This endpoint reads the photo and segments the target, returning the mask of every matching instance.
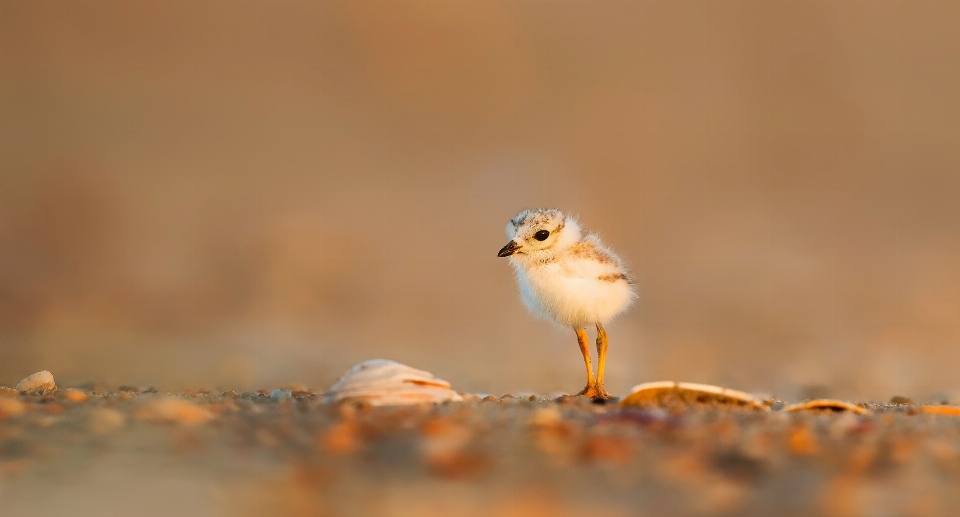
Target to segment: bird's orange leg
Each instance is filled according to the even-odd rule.
[[[598,354],[598,367],[596,381],[596,389],[597,395],[592,398],[609,399],[614,397],[604,389],[604,375],[607,349],[608,347],[608,339],[607,334],[601,324],[597,322],[597,340],[596,342]]]
[[[584,395],[592,398],[597,395],[596,383],[593,372],[588,345],[588,337],[584,328],[575,328],[575,330],[580,348],[583,356],[588,378],[587,386],[580,392],[576,395]]]

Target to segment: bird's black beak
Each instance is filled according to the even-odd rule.
[[[515,241],[511,240],[507,245],[500,249],[497,255],[499,257],[506,257],[512,255],[518,251],[522,247]]]

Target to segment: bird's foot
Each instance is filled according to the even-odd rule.
[[[602,385],[588,384],[582,391],[577,394],[579,396],[585,396],[595,400],[606,400],[616,398],[606,391]]]
[[[592,398],[596,399],[600,399],[605,400],[617,398],[607,392],[602,384],[598,384],[596,390],[597,388],[598,395]]]

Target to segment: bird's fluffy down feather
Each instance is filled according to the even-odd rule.
[[[509,258],[515,270],[524,303],[534,313],[564,326],[576,328],[606,323],[629,307],[637,296],[628,273],[621,260],[593,234],[584,236],[576,219],[552,208],[522,211],[507,224],[507,234],[517,249]],[[549,234],[544,240],[538,238],[543,236],[543,230]]]

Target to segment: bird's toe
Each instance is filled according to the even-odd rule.
[[[600,400],[608,400],[616,398],[604,389],[603,386],[593,385],[589,385],[576,394],[579,396],[584,396],[595,401]]]

